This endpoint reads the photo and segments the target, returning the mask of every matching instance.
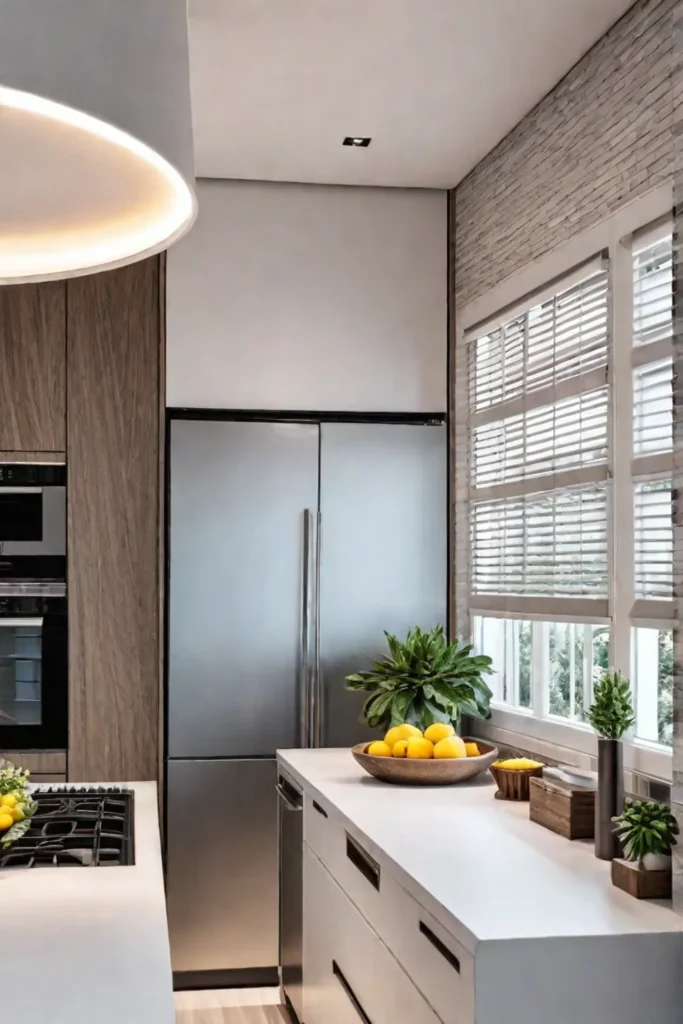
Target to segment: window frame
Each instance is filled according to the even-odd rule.
[[[471,637],[473,616],[488,613],[470,608],[470,447],[469,374],[466,335],[476,326],[496,318],[502,309],[521,309],[525,302],[548,289],[548,282],[562,279],[604,250],[610,263],[609,308],[611,346],[608,375],[610,414],[608,453],[610,492],[608,499],[608,614],[605,620],[610,626],[610,663],[629,677],[633,626],[672,628],[677,624],[668,611],[658,622],[650,609],[645,621],[635,617],[634,517],[619,516],[616,510],[634,502],[633,445],[633,243],[640,245],[649,232],[661,231],[667,222],[672,226],[673,195],[670,183],[656,189],[500,283],[496,288],[455,312],[455,342],[452,389],[453,431],[453,497],[452,632]],[[493,739],[519,746],[529,744],[540,754],[572,756],[574,761],[592,761],[597,751],[595,732],[584,723],[537,716],[532,712],[495,704],[490,722],[477,722],[477,731]],[[659,744],[628,735],[625,746],[626,768],[669,781],[671,777],[672,750]],[[518,614],[504,617],[571,620],[571,616]]]

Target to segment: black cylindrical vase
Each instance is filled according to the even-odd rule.
[[[599,859],[612,860],[618,855],[619,849],[618,841],[613,829],[612,818],[622,812],[624,800],[623,789],[623,748],[620,740],[598,738],[598,785],[595,806],[595,854]]]

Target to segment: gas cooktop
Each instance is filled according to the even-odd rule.
[[[7,848],[0,847],[0,868],[124,866],[134,864],[133,831],[133,791],[105,787],[69,789],[62,786],[37,789],[32,794],[38,805],[27,832]]]

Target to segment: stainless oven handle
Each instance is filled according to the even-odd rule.
[[[6,618],[0,617],[0,628],[7,627],[24,627],[37,626],[42,627],[43,623],[43,617],[30,617],[22,618],[18,617]]]
[[[7,494],[43,494],[43,487],[17,487],[9,486],[9,487],[0,485],[0,495]]]

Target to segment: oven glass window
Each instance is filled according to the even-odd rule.
[[[43,496],[41,491],[0,490],[0,542],[40,542],[43,538]]]
[[[2,742],[2,727],[10,726],[40,725],[42,721],[41,704],[41,670],[42,624],[40,619],[33,623],[29,620],[0,620],[0,750]]]

